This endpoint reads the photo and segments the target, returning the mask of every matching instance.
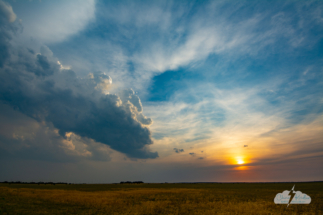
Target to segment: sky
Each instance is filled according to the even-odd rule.
[[[117,183],[121,181],[167,182],[239,182],[314,181],[323,180],[323,1],[246,1],[223,0],[203,1],[135,1],[74,0],[40,1],[0,0],[0,181],[25,181],[29,182],[46,181],[80,183]]]

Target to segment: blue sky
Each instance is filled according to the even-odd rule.
[[[0,93],[1,123],[0,144],[3,175],[0,180],[53,180],[80,182],[117,182],[123,180],[168,181],[279,181],[322,180],[323,132],[323,57],[323,5],[321,1],[87,1],[8,1],[0,1],[1,15],[1,83]],[[40,172],[33,175],[20,172],[24,165],[32,166],[30,172]],[[49,171],[48,166],[56,170]]]

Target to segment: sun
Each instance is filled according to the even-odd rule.
[[[236,161],[238,162],[236,163],[240,164],[244,164],[244,161],[241,159],[240,159]]]

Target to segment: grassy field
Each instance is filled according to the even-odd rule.
[[[201,214],[205,215],[210,214],[323,214],[323,183],[296,183],[295,189],[307,194],[311,197],[312,201],[310,205],[290,205],[287,209],[286,205],[278,205],[274,204],[273,200],[276,194],[285,190],[290,190],[295,183],[265,184],[170,184],[125,184],[59,185],[0,184],[0,214],[148,214]]]

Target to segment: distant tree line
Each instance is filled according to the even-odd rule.
[[[62,184],[69,185],[72,183],[60,182],[29,182],[13,181],[9,182],[7,181],[3,181],[5,182],[0,182],[0,183],[11,184],[35,184],[42,185],[40,184],[47,185],[45,184],[52,185],[57,185],[55,184],[59,185]]]
[[[134,182],[128,181],[121,181],[120,184],[141,184],[145,182],[142,181],[132,181]]]

